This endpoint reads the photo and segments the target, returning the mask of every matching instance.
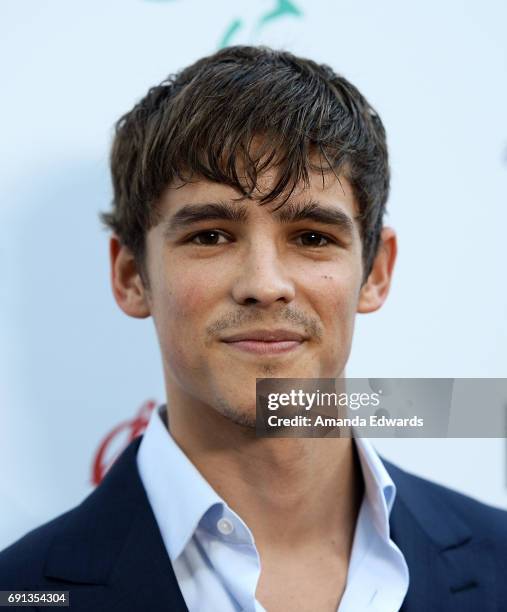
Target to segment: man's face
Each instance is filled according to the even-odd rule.
[[[231,187],[202,180],[167,190],[160,202],[162,220],[147,233],[146,264],[150,287],[147,299],[155,324],[163,358],[169,402],[172,394],[205,403],[235,422],[254,426],[256,378],[331,378],[342,376],[349,355],[363,272],[359,226],[355,218],[358,212],[350,184],[342,177],[339,183],[333,174],[326,174],[324,186],[321,173],[314,173],[309,188],[297,187],[288,202],[272,213],[282,200],[260,206],[256,200],[233,201],[239,194]],[[259,340],[259,331],[274,331],[298,333],[302,338],[268,344]],[[265,173],[258,185],[263,192],[272,186],[273,174]],[[216,204],[236,213],[225,219]],[[244,334],[243,341],[231,341],[239,334]]]

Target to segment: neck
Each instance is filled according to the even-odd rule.
[[[293,549],[310,547],[321,544],[332,536],[333,547],[340,556],[349,557],[352,546],[353,535],[363,491],[362,475],[352,438],[258,438],[254,429],[238,425],[203,403],[175,401],[172,396],[166,417],[172,437],[214,489],[251,529],[258,549]]]

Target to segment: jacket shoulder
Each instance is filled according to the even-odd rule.
[[[137,437],[124,449],[111,466],[104,478],[79,504],[33,530],[0,552],[0,589],[26,585],[54,585],[54,577],[62,575],[71,581],[82,575],[88,575],[93,582],[105,574],[112,555],[122,544],[122,534],[128,530],[133,514],[148,503],[137,473],[136,454],[142,437]]]
[[[47,553],[55,535],[75,509],[74,508],[62,514],[32,530],[0,552],[0,590],[5,588],[22,587],[26,585],[44,584],[44,564]]]
[[[415,498],[424,499],[427,503],[458,517],[468,526],[475,537],[480,539],[485,538],[492,540],[503,555],[507,557],[507,511],[487,504],[455,490],[432,481],[410,473],[389,462],[384,460],[386,466],[397,487],[401,485],[405,491],[409,491],[411,496]]]

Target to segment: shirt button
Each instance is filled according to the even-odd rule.
[[[234,531],[234,527],[232,522],[228,519],[226,518],[221,518],[217,523],[217,528],[220,533],[224,535],[229,535]]]

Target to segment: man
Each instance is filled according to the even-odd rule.
[[[343,378],[351,346],[355,314],[376,311],[387,298],[396,255],[396,232],[382,224],[390,182],[384,129],[378,115],[354,86],[324,65],[268,48],[232,47],[200,60],[153,89],[118,122],[111,159],[114,193],[113,211],[102,216],[113,232],[110,244],[113,295],[121,309],[131,317],[153,317],[160,345],[168,405],[154,411],[145,434],[129,445],[99,487],[79,506],[30,533],[0,554],[0,589],[68,590],[74,610],[325,611],[507,611],[507,514],[406,473],[378,457],[367,440],[346,438],[271,438],[255,436],[256,378]]]

